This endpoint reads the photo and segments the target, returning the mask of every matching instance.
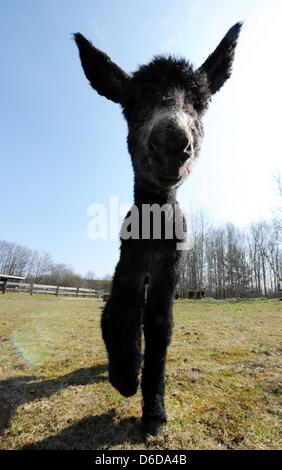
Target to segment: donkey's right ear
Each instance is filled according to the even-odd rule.
[[[103,52],[93,46],[91,42],[86,39],[81,33],[74,33],[74,39],[78,47],[82,66],[85,74],[91,85],[99,94],[117,103],[122,103],[126,86],[130,79],[130,76],[120,68]]]

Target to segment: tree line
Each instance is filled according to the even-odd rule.
[[[282,279],[282,174],[278,172],[272,176],[275,185],[277,197],[277,205],[273,205],[273,216],[271,220],[252,223],[243,229],[238,228],[232,224],[228,223],[218,226],[210,222],[207,216],[200,210],[195,212],[191,211],[187,219],[188,225],[188,237],[190,244],[190,249],[184,253],[181,264],[180,280],[178,290],[179,296],[187,296],[192,291],[200,291],[204,289],[205,295],[217,298],[240,297],[268,297],[281,295]]]
[[[282,279],[282,178],[281,174],[277,174],[274,178],[279,200],[278,206],[273,208],[273,216],[272,220],[253,223],[243,229],[229,223],[219,226],[211,223],[207,216],[201,210],[191,211],[187,219],[189,249],[183,253],[180,270],[180,277],[177,290],[180,297],[188,297],[191,291],[204,291],[206,296],[211,296],[217,298],[240,297],[268,297],[281,295]],[[35,251],[15,243],[0,240],[0,273],[22,276],[29,282],[44,284],[58,285],[68,287],[82,287],[109,291],[112,277],[108,275],[99,280],[91,270],[84,276],[75,273],[71,267],[65,264],[55,263],[49,253]]]
[[[189,246],[188,251],[183,253],[178,290],[179,295],[184,297],[188,296],[190,291],[204,290],[206,296],[211,296],[217,298],[240,297],[266,297],[279,295],[279,287],[282,282],[281,217],[276,217],[271,220],[252,224],[242,230],[229,223],[222,226],[214,226],[200,210],[190,214],[187,221]],[[84,287],[109,291],[111,280],[109,275],[100,280],[90,271],[84,276],[75,273],[71,267],[61,263],[55,263],[49,253],[35,251],[15,243],[0,240],[0,273],[26,277],[27,281],[42,284]]]
[[[280,284],[282,280],[281,218],[277,217],[271,220],[252,224],[244,229],[240,229],[229,223],[222,226],[216,226],[210,223],[201,211],[188,216],[188,229],[190,249],[184,253],[182,260],[179,287],[180,296],[187,296],[189,291],[205,290],[205,295],[217,298],[240,297],[261,297],[278,296]]]
[[[82,276],[78,274],[68,265],[61,263],[55,263],[49,253],[36,251],[16,243],[0,240],[0,273],[25,277],[26,281],[39,284],[58,285],[68,287],[78,287],[95,289],[109,291],[111,282],[111,278],[108,274],[102,279],[98,279],[92,271],[88,271],[86,275]]]

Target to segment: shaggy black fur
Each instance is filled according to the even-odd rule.
[[[143,414],[142,420],[145,432],[153,434],[159,433],[166,418],[164,399],[164,377],[167,347],[171,339],[172,325],[172,306],[178,275],[178,269],[181,256],[177,243],[184,240],[185,233],[179,235],[183,219],[179,218],[180,211],[176,198],[176,190],[191,170],[192,165],[199,153],[203,133],[202,117],[214,92],[218,91],[230,74],[241,23],[237,23],[228,32],[219,45],[199,69],[195,70],[187,60],[170,57],[157,57],[150,63],[141,67],[133,75],[128,75],[79,33],[74,35],[85,74],[93,88],[100,94],[113,101],[121,104],[128,126],[128,146],[132,161],[135,176],[134,193],[134,205],[124,222],[122,234],[129,228],[134,208],[138,208],[139,236],[145,221],[141,212],[145,204],[169,205],[174,230],[172,238],[166,239],[162,219],[160,236],[156,240],[150,227],[149,236],[122,238],[120,259],[115,271],[111,295],[103,312],[101,325],[103,337],[109,357],[109,380],[126,397],[135,394],[138,388],[141,363],[141,347],[142,325],[144,330],[145,344],[144,362],[142,374]],[[146,300],[144,294],[144,284],[149,282]]]

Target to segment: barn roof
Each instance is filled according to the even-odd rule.
[[[0,272],[0,279],[7,279],[20,280],[24,280],[25,278],[26,277],[17,276],[6,274],[1,274]]]

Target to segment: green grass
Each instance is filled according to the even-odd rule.
[[[217,301],[210,299],[199,301],[177,301],[174,308],[175,320],[173,340],[168,352],[166,401],[169,420],[163,437],[143,440],[139,432],[139,419],[141,411],[141,392],[128,400],[120,396],[107,381],[107,360],[100,333],[100,315],[103,304],[100,300],[65,298],[56,298],[49,296],[6,293],[0,297],[0,426],[1,430],[0,449],[32,448],[37,449],[265,449],[281,449],[281,436],[279,432],[279,417],[281,420],[281,376],[281,323],[282,303],[277,300],[237,301]]]

